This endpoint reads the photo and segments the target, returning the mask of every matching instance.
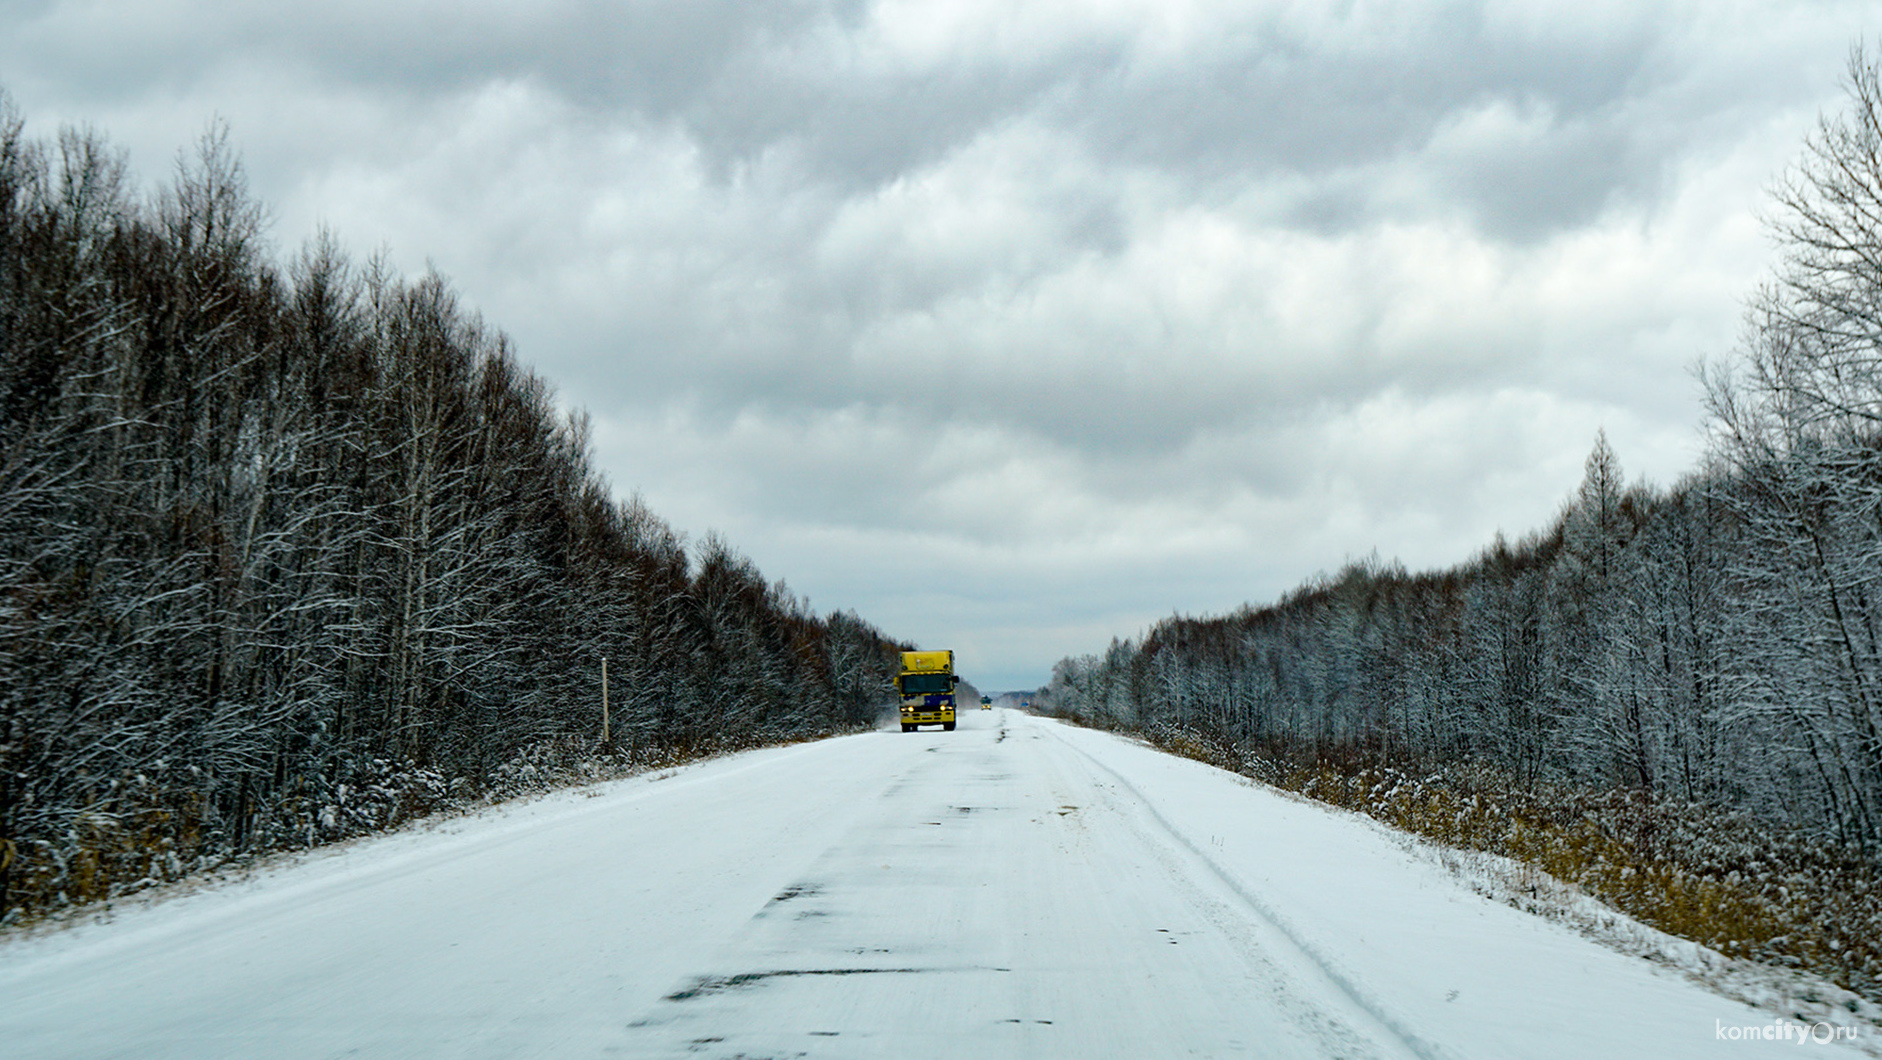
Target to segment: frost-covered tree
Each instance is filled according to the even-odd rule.
[[[548,753],[660,754],[867,723],[886,696],[896,645],[854,615],[826,621],[722,545],[694,566],[681,537],[638,502],[617,503],[590,463],[585,421],[560,414],[548,386],[519,362],[507,339],[464,310],[442,277],[403,280],[376,260],[357,268],[324,233],[277,268],[226,130],[213,127],[153,200],[134,197],[122,158],[96,133],[67,129],[49,144],[26,139],[22,119],[0,94],[0,919],[25,906],[83,899],[247,849],[309,842],[380,826],[452,791],[484,789]],[[613,660],[621,723],[601,742],[599,660]]]

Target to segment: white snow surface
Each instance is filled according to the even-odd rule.
[[[9,1057],[681,1057],[1056,1058],[1261,1057],[1504,1058],[1857,1056],[1848,1046],[1719,1036],[1773,1026],[1773,1017],[1479,894],[1384,827],[1113,736],[1000,709],[967,712],[958,731],[883,732],[764,750],[511,805],[291,861],[242,881],[117,912],[108,920],[0,945],[0,1054]]]

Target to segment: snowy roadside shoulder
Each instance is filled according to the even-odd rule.
[[[1435,1057],[1526,1057],[1783,1055],[1770,1050],[1808,1043],[1819,1026],[1841,1047],[1876,1057],[1882,1044],[1872,1007],[1827,983],[1734,961],[1646,927],[1520,864],[1464,855],[1378,822],[1158,748],[1141,739],[1058,725],[1060,737],[1117,777],[1155,818],[1363,1005],[1403,1031],[1416,1052]]]
[[[598,813],[622,797],[698,782],[751,767],[822,741],[796,740],[642,765],[606,776],[561,775],[502,797],[479,796],[436,806],[431,812],[408,817],[391,826],[301,848],[259,851],[184,875],[0,929],[0,969],[70,949],[96,945],[108,934],[116,943],[149,933],[176,930],[201,918],[228,915],[235,907],[294,901],[321,889],[349,886],[382,875],[407,871],[415,859],[440,859],[488,848],[550,824],[580,816],[591,801]]]
[[[1854,1027],[1853,1043],[1869,1056],[1882,1057],[1882,1007],[1821,977],[1809,973],[1727,956],[1697,943],[1662,932],[1608,906],[1577,887],[1525,863],[1494,854],[1448,846],[1394,829],[1355,811],[1328,809],[1350,815],[1390,835],[1414,856],[1438,866],[1476,892],[1502,904],[1559,923],[1611,949],[1671,971],[1713,991],[1779,1019],[1811,1027]],[[1282,797],[1311,801],[1302,796],[1277,790]]]

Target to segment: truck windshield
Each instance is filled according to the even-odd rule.
[[[904,695],[932,693],[944,693],[950,691],[952,686],[949,673],[915,673],[902,675],[901,679],[902,691]]]

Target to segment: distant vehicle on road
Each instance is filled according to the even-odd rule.
[[[914,731],[924,724],[940,724],[945,731],[954,730],[956,723],[955,685],[959,682],[953,670],[953,652],[949,650],[903,652],[901,670],[895,682],[901,699],[900,715],[902,732]]]

